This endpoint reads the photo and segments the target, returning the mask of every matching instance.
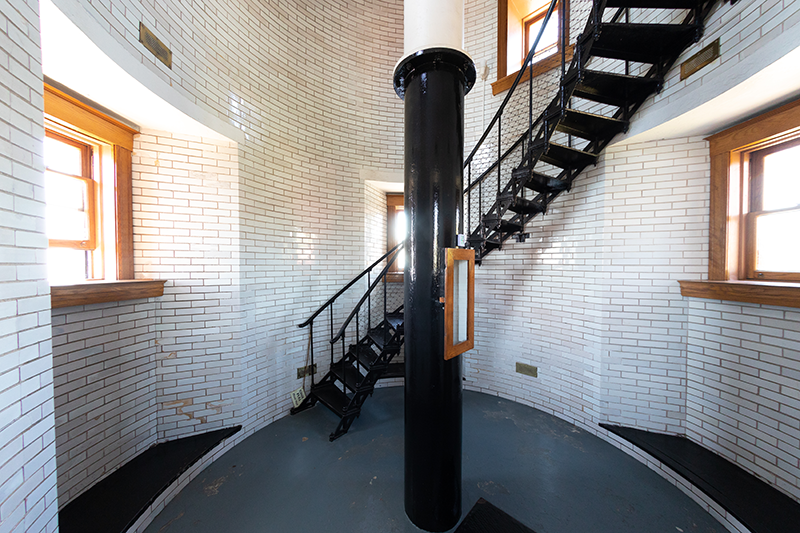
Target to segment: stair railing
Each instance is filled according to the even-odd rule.
[[[316,310],[308,319],[298,325],[299,328],[309,327],[309,353],[311,373],[311,386],[315,385],[314,371],[315,367],[314,338],[314,329],[315,321],[327,308],[329,317],[330,338],[337,339],[344,336],[344,331],[355,313],[351,313],[336,337],[335,332],[334,303],[354,285],[360,280],[366,276],[367,280],[367,290],[355,308],[354,312],[361,307],[365,299],[371,300],[371,294],[378,282],[384,280],[384,316],[386,304],[386,275],[402,249],[403,241],[375,261],[363,271],[356,276]],[[379,264],[388,259],[387,263],[373,283],[371,280],[372,272]],[[330,364],[333,369],[335,355],[335,340],[330,340]],[[371,316],[368,316],[368,328],[371,324]]]
[[[336,334],[330,338],[331,352],[333,354],[333,348],[337,342],[341,340],[342,352],[342,364],[344,368],[348,348],[346,340],[348,328],[355,318],[355,331],[354,336],[357,343],[362,339],[360,313],[366,302],[366,319],[367,333],[371,328],[373,310],[372,305],[372,294],[378,285],[382,283],[383,291],[382,306],[379,316],[383,325],[384,345],[387,340],[388,328],[385,321],[388,309],[387,304],[388,298],[387,289],[388,285],[387,278],[394,263],[399,256],[404,246],[404,241],[393,248],[387,255],[394,253],[388,259],[386,264],[377,277],[372,283],[368,283],[367,289],[350,313]],[[365,368],[357,351],[354,363],[357,369]],[[344,379],[345,388],[348,384],[346,379]]]
[[[529,146],[534,142],[533,133],[544,117],[540,115],[534,122],[533,113],[533,59],[539,47],[539,43],[555,9],[560,5],[559,14],[559,21],[561,44],[561,72],[563,77],[565,73],[566,55],[566,19],[569,2],[562,0],[552,0],[543,19],[537,35],[503,101],[474,147],[463,163],[467,176],[467,184],[464,190],[466,208],[461,212],[466,219],[462,230],[470,236],[473,232],[472,228],[476,226],[480,229],[479,239],[485,237],[481,216],[496,209],[498,219],[502,215],[499,202],[491,202],[492,209],[484,209],[484,181],[496,171],[497,177],[497,191],[487,191],[487,199],[500,196],[502,184],[502,162],[521,145],[524,154],[526,139]],[[528,71],[529,86],[528,99],[528,127],[507,150],[502,151],[503,115],[524,75]],[[497,125],[497,148],[496,159],[473,180],[473,161]],[[473,203],[471,194],[476,187],[478,196],[477,207],[477,224],[473,224]]]

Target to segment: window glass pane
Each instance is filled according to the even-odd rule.
[[[84,281],[88,278],[87,271],[87,252],[82,250],[63,248],[48,248],[47,254],[48,274],[48,280],[51,285],[61,285],[79,283]]]
[[[558,37],[558,12],[554,9],[548,24],[543,33],[537,48],[536,56],[542,54],[548,55],[554,51],[552,48],[556,46]],[[542,17],[541,19],[528,25],[528,29],[527,42],[529,46],[533,45],[544,20]],[[529,50],[525,50],[526,55]]]
[[[45,137],[44,144],[44,158],[45,166],[49,169],[68,174],[82,176],[82,150],[75,146],[63,142],[57,139],[49,137]]]
[[[90,223],[88,209],[88,190],[86,182],[80,179],[70,177],[47,171],[45,175],[46,219],[47,233],[48,239],[63,240],[89,240]]]
[[[770,154],[764,157],[763,202],[762,210],[774,210],[794,207],[800,205],[800,145],[791,148]]]
[[[800,210],[761,215],[757,218],[756,227],[756,240],[757,244],[756,259],[756,270],[772,272],[800,272],[800,247],[791,242],[800,231]]]

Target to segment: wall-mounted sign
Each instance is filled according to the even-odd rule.
[[[172,51],[158,39],[144,24],[140,22],[139,27],[139,40],[144,46],[148,50],[155,55],[155,57],[171,69],[172,63]]]

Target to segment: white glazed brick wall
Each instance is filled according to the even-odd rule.
[[[392,69],[402,50],[402,3],[343,2],[326,4],[265,2],[185,4],[117,1],[102,5],[66,0],[55,3],[60,7],[87,11],[88,17],[104,21],[124,47],[194,103],[243,130],[245,141],[235,147],[197,138],[179,138],[166,133],[146,132],[137,139],[134,155],[135,263],[137,277],[168,279],[164,297],[155,301],[154,346],[136,350],[143,367],[155,371],[155,393],[140,396],[149,424],[155,407],[157,440],[165,440],[224,425],[245,424],[235,442],[289,411],[288,393],[299,386],[295,369],[305,363],[308,333],[295,325],[363,268],[376,228],[365,228],[364,213],[375,200],[360,176],[361,168],[402,169],[402,105],[391,86]],[[139,19],[153,29],[174,51],[173,70],[165,69],[140,47],[137,34]],[[114,468],[113,460],[99,469],[91,462],[71,464],[70,468],[100,476]],[[122,457],[109,443],[108,459]],[[128,451],[140,445],[137,441],[126,444]]]
[[[239,423],[241,384],[240,368],[241,318],[239,302],[240,272],[238,154],[234,143],[182,137],[160,132],[143,132],[135,141],[133,166],[134,260],[137,277],[169,280],[163,297],[158,300],[155,364],[159,441]]]
[[[43,105],[38,2],[27,0],[10,2],[0,1],[0,488],[0,532],[57,532],[57,506],[54,415],[49,288],[46,280],[45,251],[47,241],[44,231]]]
[[[53,310],[53,338],[57,459],[59,502],[62,507],[92,485],[146,449],[157,441],[156,366],[156,334],[158,298],[86,305]]]
[[[687,433],[690,438],[741,466],[796,499],[800,501],[800,378],[800,313],[796,309],[690,298],[688,312],[688,366]]]
[[[601,352],[600,320],[602,311],[602,244],[604,191],[602,164],[587,173],[573,188],[571,192],[553,203],[547,216],[535,219],[529,226],[531,237],[524,243],[509,242],[486,258],[476,272],[475,349],[465,354],[464,365],[465,386],[470,389],[497,394],[557,415],[596,432],[596,423],[600,420]],[[533,378],[516,373],[516,361],[539,367],[539,378]]]
[[[602,269],[608,273],[604,297],[603,374],[604,418],[612,423],[671,433],[684,433],[686,395],[686,301],[681,297],[678,280],[702,278],[707,271],[710,177],[707,143],[699,137],[613,146],[605,151],[605,188],[603,256]]]

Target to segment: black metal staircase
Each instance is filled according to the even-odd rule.
[[[291,410],[292,415],[314,406],[318,401],[326,406],[340,418],[340,422],[330,436],[331,442],[346,433],[355,419],[359,416],[363,403],[373,392],[378,379],[404,377],[404,363],[392,362],[401,351],[403,342],[403,306],[399,305],[391,312],[387,275],[403,245],[401,243],[366,269],[298,327],[310,327],[310,360],[313,368],[314,362],[313,338],[314,320],[329,308],[331,317],[330,360],[329,370],[319,382],[315,382],[313,375],[310,392],[301,404]],[[333,308],[334,302],[361,279],[366,277],[367,290],[334,336],[334,315]],[[371,282],[371,271],[386,259],[386,265],[375,280]],[[348,334],[355,335],[357,343],[348,345],[345,340]],[[342,355],[337,358],[335,348],[340,342],[342,347]],[[374,294],[380,285],[383,289],[382,298]],[[362,323],[367,333],[361,335]]]
[[[584,30],[576,41],[571,63],[567,67],[564,54],[568,43],[562,42],[562,65],[557,94],[533,122],[533,95],[530,87],[528,113],[531,119],[528,127],[504,153],[502,131],[503,113],[526,68],[531,68],[532,49],[512,88],[475,148],[464,163],[467,176],[481,174],[465,188],[465,227],[470,229],[468,244],[475,249],[478,262],[495,249],[500,249],[507,238],[526,239],[525,225],[537,215],[546,213],[549,205],[563,192],[569,191],[578,175],[588,166],[596,163],[600,153],[617,134],[627,131],[631,118],[648,97],[661,89],[665,75],[686,48],[701,37],[704,21],[716,0],[595,0]],[[490,149],[499,155],[486,169],[474,169],[477,154],[482,150],[493,128],[497,130],[497,137]],[[633,18],[652,19],[652,10],[669,10],[672,14],[670,23],[631,22],[633,9]],[[509,172],[514,156],[518,163]],[[562,29],[566,23],[562,12]]]
[[[475,249],[478,262],[511,237],[524,242],[526,224],[537,215],[546,213],[549,205],[563,192],[569,191],[578,175],[588,166],[596,163],[601,152],[617,134],[627,131],[631,118],[649,96],[661,90],[666,74],[687,47],[701,38],[704,20],[717,0],[594,0],[584,31],[577,37],[570,65],[566,64],[566,14],[561,10],[561,72],[556,95],[533,121],[533,82],[528,84],[527,119],[520,132],[503,131],[504,111],[519,119],[520,110],[507,107],[527,68],[531,70],[539,39],[560,0],[552,0],[539,34],[508,94],[464,164],[469,185],[464,189],[464,228],[469,228],[468,245]],[[403,306],[387,306],[387,274],[403,244],[399,245],[367,268],[299,326],[309,327],[310,359],[314,365],[314,321],[327,309],[330,317],[330,367],[318,384],[313,377],[309,396],[291,412],[295,414],[322,402],[341,419],[329,438],[333,440],[347,432],[380,378],[403,377],[404,364],[392,361],[401,351],[403,340]],[[368,288],[335,335],[334,304],[341,295],[366,275]],[[641,22],[652,19],[652,10],[669,11],[668,23]],[[382,310],[375,311],[371,297],[381,283],[383,288]],[[385,260],[387,264],[374,282],[370,282],[371,271]],[[346,335],[354,336],[356,344],[346,344]],[[341,344],[340,356],[334,355],[337,342]],[[496,129],[496,138],[490,135]]]

